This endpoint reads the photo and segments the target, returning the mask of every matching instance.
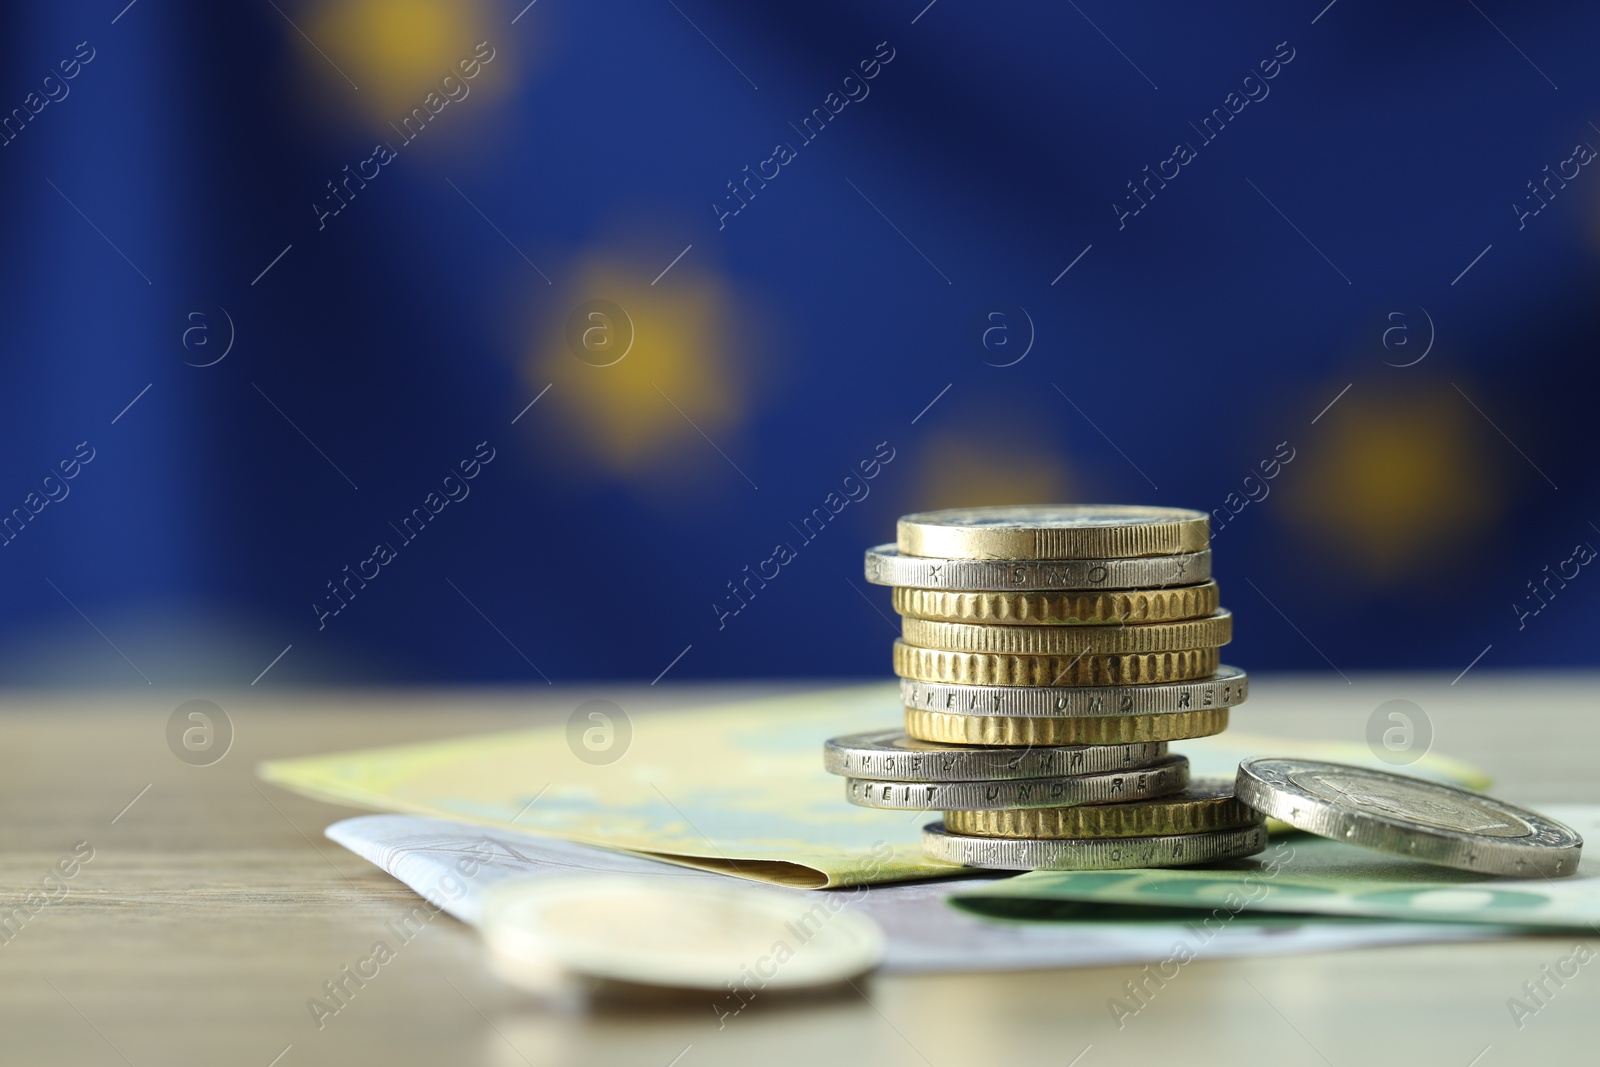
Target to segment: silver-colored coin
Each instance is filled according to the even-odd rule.
[[[1097,746],[1005,747],[943,745],[911,739],[901,730],[887,730],[838,737],[825,742],[824,768],[831,773],[852,778],[902,782],[966,782],[1054,777],[1132,769],[1152,765],[1167,755],[1166,742],[1142,742]]]
[[[948,833],[939,822],[924,827],[923,852],[930,859],[972,867],[1006,870],[1103,870],[1181,866],[1239,858],[1264,851],[1269,840],[1264,826],[1186,834],[1125,838],[1068,839],[1025,839],[969,836]]]
[[[1125,802],[1164,796],[1182,791],[1189,781],[1189,764],[1186,756],[1168,755],[1147,768],[1060,777],[982,781],[915,783],[847,778],[846,785],[847,800],[860,806],[901,810],[955,811],[962,810],[995,810]]]
[[[1044,561],[1012,561],[951,559],[902,555],[893,543],[868,549],[865,559],[865,579],[872,584],[943,590],[983,592],[1153,589],[1201,583],[1211,579],[1211,550],[1174,555],[1119,559],[1091,559]]]
[[[1464,789],[1384,771],[1301,759],[1253,758],[1241,764],[1236,781],[1236,795],[1246,805],[1307,832],[1375,850],[1475,872],[1525,877],[1570,875],[1576,871],[1583,839],[1568,827],[1530,811]]]
[[[483,904],[481,930],[490,948],[491,966],[507,980],[536,992],[552,992],[570,975],[661,987],[720,990],[756,970],[765,978],[760,989],[824,986],[861,975],[875,967],[884,957],[886,942],[882,930],[869,917],[843,909],[817,909],[814,900],[727,880],[721,885],[679,879],[610,873],[601,875],[501,881],[490,887]],[[774,946],[797,936],[805,948],[774,953]]]
[[[902,700],[905,707],[961,714],[1035,718],[1137,716],[1233,707],[1243,703],[1248,695],[1247,673],[1235,667],[1224,666],[1207,678],[1185,682],[1106,687],[1041,687],[961,685],[901,679]]]

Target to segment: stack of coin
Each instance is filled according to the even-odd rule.
[[[1219,647],[1231,639],[1231,615],[1219,607],[1204,512],[1170,508],[1051,505],[965,509],[909,515],[898,523],[898,543],[868,550],[867,581],[891,586],[903,631],[893,650],[905,708],[905,733],[863,734],[828,742],[827,769],[847,777],[847,799],[866,806],[945,812],[943,822],[926,827],[923,847],[929,857],[970,866],[1010,869],[1090,869],[1182,865],[1254,854],[1266,846],[1262,816],[1235,800],[1231,781],[1189,780],[1187,759],[1166,752],[1166,742],[1220,733],[1248,690],[1244,672],[1219,664]]]

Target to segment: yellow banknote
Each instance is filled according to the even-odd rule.
[[[894,726],[901,714],[898,687],[891,683],[633,717],[630,723],[583,715],[575,724],[266,763],[258,771],[268,781],[315,797],[383,811],[421,814],[542,833],[765,881],[810,888],[908,880],[952,873],[951,867],[922,859],[919,830],[938,813],[873,810],[847,804],[843,780],[822,770],[822,743],[832,736]],[[1303,756],[1379,766],[1362,745],[1329,744],[1230,733],[1173,744],[1172,750],[1190,756],[1194,773],[1232,777],[1241,758],[1253,755]],[[1481,789],[1488,783],[1481,771],[1431,755],[1407,770]]]

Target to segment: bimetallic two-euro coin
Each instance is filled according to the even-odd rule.
[[[481,927],[494,969],[511,982],[546,993],[570,975],[653,986],[722,991],[745,980],[752,969],[761,976],[761,990],[828,985],[861,975],[881,962],[887,945],[882,931],[872,920],[855,912],[818,906],[815,897],[786,894],[741,883],[713,884],[702,878],[613,875],[510,880],[496,884],[486,893]],[[795,947],[775,953],[778,943]]]
[[[1194,680],[1214,674],[1220,664],[1217,647],[1161,652],[1119,654],[1029,655],[951,651],[918,647],[897,639],[893,646],[894,670],[899,677],[929,682],[978,685],[1057,686],[1114,686]]]
[[[1213,580],[1198,584],[1168,588],[1074,592],[967,592],[950,590],[896,587],[893,591],[893,609],[902,616],[937,621],[994,625],[1101,625],[1115,623],[1153,623],[1202,618],[1214,614],[1219,606],[1219,588]]]
[[[988,653],[1029,656],[1074,656],[1084,654],[1129,654],[1163,652],[1219,647],[1232,639],[1232,615],[1224,610],[1206,618],[1173,622],[1085,626],[1003,626],[906,618],[902,619],[902,636],[906,645],[957,652]]]
[[[1212,708],[1228,708],[1244,703],[1248,694],[1248,679],[1244,670],[1224,665],[1208,677],[1195,681],[1127,686],[1067,686],[1045,687],[946,684],[902,678],[900,684],[904,707],[968,715],[1047,718],[1152,715]]]
[[[846,779],[846,799],[859,806],[903,810],[932,810],[947,811],[1069,806],[1083,804],[1102,804],[1167,795],[1183,789],[1189,781],[1188,758],[1170,754],[1148,768],[1049,778],[962,782],[916,783]]]
[[[913,514],[898,519],[896,544],[900,552],[912,556],[1010,560],[1048,560],[1142,557],[1194,552],[1208,547],[1208,514],[1190,509],[1113,505],[1070,505],[1064,504],[963,508]]]
[[[933,860],[971,867],[1007,870],[1108,870],[1181,866],[1239,858],[1259,853],[1267,847],[1267,832],[1263,825],[1198,833],[1121,838],[1060,839],[1024,839],[959,835],[947,831],[939,822],[924,827],[923,854]]]
[[[1583,839],[1569,827],[1525,809],[1457,787],[1387,772],[1326,762],[1279,758],[1252,758],[1241,763],[1235,785],[1237,797],[1256,810],[1310,833],[1371,849],[1451,867],[1488,874],[1553,877],[1575,874]]]
[[[1163,741],[1097,746],[978,747],[935,744],[914,739],[900,731],[889,730],[835,737],[824,744],[824,766],[828,772],[846,777],[909,782],[975,781],[1051,777],[1120,770],[1149,766],[1167,755]]]
[[[1018,838],[1117,838],[1196,833],[1244,828],[1260,824],[1264,817],[1235,798],[1233,781],[1225,778],[1193,778],[1182,792],[1146,800],[1093,806],[945,812],[944,826],[950,833],[976,836]]]
[[[1138,558],[1049,561],[1002,561],[917,557],[903,554],[891,543],[868,549],[865,558],[865,579],[872,584],[920,589],[983,592],[1127,590],[1179,587],[1211,580],[1212,558],[1210,551]]]
[[[1058,718],[971,715],[905,708],[905,733],[914,738],[937,743],[950,744],[1022,746],[1029,745],[1102,745],[1149,741],[1171,741],[1219,734],[1228,727],[1228,709],[1222,708],[1130,716]]]

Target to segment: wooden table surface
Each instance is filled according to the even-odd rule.
[[[1197,960],[1119,1031],[1106,1003],[1138,969],[1135,965],[980,975],[880,976],[847,996],[795,1003],[757,1002],[720,1030],[707,1004],[598,1007],[527,999],[488,974],[473,931],[445,915],[434,920],[319,1030],[306,1004],[416,900],[403,885],[323,838],[323,827],[355,812],[291,795],[254,779],[258,760],[512,728],[563,718],[581,700],[603,695],[635,714],[797,688],[773,685],[715,688],[624,687],[511,691],[6,693],[0,749],[0,900],[11,909],[84,841],[94,856],[0,945],[0,1062],[24,1064],[487,1064],[699,1065],[864,1062],[881,1065],[1198,1063],[1499,1065],[1592,1060],[1600,1040],[1600,966],[1586,967],[1518,1030],[1506,1002],[1581,939],[1570,934],[1475,944],[1404,947],[1242,960]],[[1360,741],[1373,708],[1392,697],[1414,700],[1432,719],[1435,749],[1488,768],[1505,800],[1600,802],[1600,675],[1503,675],[1476,670],[1454,686],[1440,677],[1257,678],[1236,729]],[[227,756],[209,767],[186,766],[167,748],[166,721],[179,702],[208,698],[228,711],[237,735]]]

